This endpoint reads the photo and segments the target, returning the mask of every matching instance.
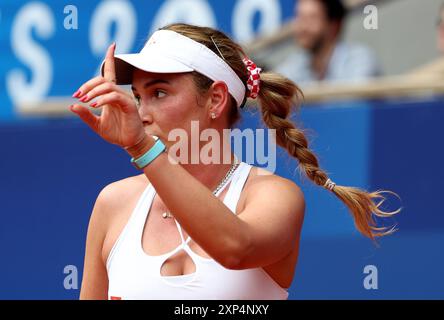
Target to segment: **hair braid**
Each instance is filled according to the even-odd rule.
[[[290,80],[276,73],[263,73],[261,76],[261,90],[259,96],[263,121],[270,128],[276,130],[276,134],[277,144],[287,150],[290,155],[298,160],[301,169],[312,182],[319,186],[325,187],[329,178],[326,172],[320,168],[319,162],[316,156],[309,148],[307,139],[303,131],[299,129],[289,120],[289,116],[293,103],[292,97],[303,94],[299,88]],[[384,212],[380,208],[385,199],[383,193],[393,193],[389,191],[383,191],[367,192],[358,188],[336,185],[330,189],[349,209],[354,218],[357,229],[364,235],[372,239],[389,234],[395,231],[394,228],[378,227],[376,222],[373,216],[384,217],[388,217],[399,212],[401,209],[391,212]]]
[[[261,78],[259,96],[259,103],[264,123],[271,129],[276,129],[277,144],[287,150],[290,155],[298,160],[300,170],[305,173],[308,178],[318,186],[326,187],[348,207],[354,219],[357,229],[364,235],[372,239],[395,232],[395,228],[378,227],[375,217],[388,217],[398,213],[401,209],[391,212],[385,212],[379,208],[385,200],[384,193],[394,194],[393,192],[381,190],[370,192],[357,188],[333,184],[327,185],[330,181],[327,173],[321,169],[317,157],[309,147],[305,134],[290,121],[289,116],[294,102],[293,98],[302,96],[301,90],[290,80],[278,74],[270,72],[263,72]],[[245,84],[249,76],[248,71],[243,61],[245,54],[241,47],[220,31],[205,27],[201,27],[178,23],[165,27],[165,29],[173,30],[205,45],[226,61]],[[213,81],[200,74],[195,72],[194,76],[197,87],[202,90],[207,90]],[[234,98],[231,98],[231,110],[228,114],[228,121],[231,126],[240,117]]]

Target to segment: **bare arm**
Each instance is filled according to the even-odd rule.
[[[144,168],[144,174],[152,184],[163,201],[190,236],[214,259],[227,268],[236,269],[264,266],[280,260],[292,251],[297,244],[303,219],[304,203],[302,194],[297,186],[289,181],[275,176],[265,179],[249,193],[246,208],[240,215],[236,216],[200,182],[187,172],[184,168],[169,161],[168,156],[165,152]],[[133,98],[112,82],[115,78],[114,57],[114,46],[111,46],[107,53],[104,78],[98,76],[81,86],[80,91],[88,95],[87,102],[100,95],[97,106],[103,107],[101,115],[97,116],[93,114],[85,107],[76,104],[70,109],[75,112],[98,134],[108,142],[124,147],[140,145],[134,152],[129,151],[130,155],[136,158],[147,151],[154,143],[154,139],[146,134]],[[98,284],[103,286],[103,267],[97,262],[99,242],[104,240],[93,231],[88,244],[86,267],[86,280],[94,272],[100,272],[96,276]],[[93,217],[90,229],[98,228]],[[92,271],[92,267],[97,267],[98,271]],[[96,289],[85,288],[85,292]]]
[[[245,209],[237,216],[233,214],[227,206],[213,195],[208,189],[193,177],[181,166],[172,164],[168,159],[167,154],[163,154],[143,170],[145,174],[156,189],[159,195],[181,225],[186,230],[193,240],[197,243],[213,258],[228,269],[240,269],[265,266],[278,261],[286,256],[294,249],[298,242],[304,214],[305,206],[303,195],[300,189],[291,181],[272,175],[257,177],[256,182],[248,192]]]
[[[105,208],[107,204],[107,187],[98,195],[89,223],[86,242],[83,276],[80,295],[80,299],[108,299],[108,280],[106,268],[102,256],[102,248],[106,233],[106,225]]]

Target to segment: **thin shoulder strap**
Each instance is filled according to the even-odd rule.
[[[245,184],[248,178],[252,166],[244,162],[241,162],[240,166],[237,171],[237,174],[232,178],[231,185],[224,199],[225,204],[235,215],[237,205],[242,191]]]
[[[190,237],[189,236],[186,242],[183,235],[182,229],[180,225],[176,219],[174,219],[175,222],[180,235],[182,244],[183,244],[188,241]]]

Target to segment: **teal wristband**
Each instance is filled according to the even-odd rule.
[[[143,155],[137,159],[131,158],[131,162],[136,168],[137,169],[141,170],[142,169],[148,165],[158,157],[161,153],[165,151],[166,147],[160,139],[156,137],[154,137],[156,140],[155,144]]]

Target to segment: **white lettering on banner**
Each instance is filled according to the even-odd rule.
[[[110,0],[108,1],[104,1],[99,4],[93,14],[89,31],[89,38],[91,49],[94,55],[100,57],[104,56],[108,47],[113,40],[111,37],[112,24],[115,23],[116,25],[114,40],[117,44],[116,49],[116,53],[126,53],[131,51],[135,40],[137,29],[137,17],[131,2],[124,0]]]
[[[239,0],[236,4],[234,10],[232,22],[233,35],[236,40],[244,43],[252,41],[257,35],[253,27],[253,20],[256,13],[260,13],[260,20],[258,34],[263,35],[272,33],[281,27],[281,8],[278,0]]]
[[[13,105],[21,105],[26,104],[31,107],[37,108],[39,103],[47,96],[52,86],[53,76],[53,61],[42,40],[48,40],[56,34],[56,20],[51,7],[41,1],[31,1],[20,8],[13,20],[11,28],[11,50],[21,66],[8,71],[5,76],[5,86]],[[116,53],[130,53],[134,48],[137,31],[137,15],[132,3],[127,0],[100,1],[92,13],[87,32],[90,49],[94,57],[103,58],[110,43],[114,40],[117,44]],[[251,40],[255,37],[255,30],[253,25],[255,14],[260,14],[260,21],[258,31],[261,34],[272,32],[278,28],[281,22],[281,9],[279,0],[236,0],[232,15],[232,28],[233,38],[243,42]],[[151,32],[171,22],[183,22],[217,28],[216,16],[207,0],[165,0],[160,7],[153,20]],[[65,5],[63,12],[64,16],[60,28],[67,30],[75,30],[79,29],[78,10],[74,5]],[[146,6],[147,10],[149,5],[145,3],[139,6]],[[58,39],[62,41],[70,41],[65,39]],[[56,56],[57,60],[64,58]],[[142,37],[148,37],[147,33]],[[84,75],[88,77],[94,75]]]
[[[53,71],[50,55],[42,46],[35,42],[32,35],[34,29],[36,36],[42,39],[47,39],[53,35],[55,30],[55,24],[53,15],[50,9],[47,5],[40,2],[30,2],[21,8],[14,21],[12,27],[12,36],[11,43],[13,52],[20,61],[31,69],[31,76],[29,81],[24,70],[17,69],[11,70],[6,76],[6,86],[10,97],[14,105],[25,103],[32,103],[41,101],[48,93],[52,83]]]
[[[152,33],[164,26],[172,23],[179,22],[200,25],[200,26],[215,27],[216,25],[216,19],[212,10],[207,1],[203,0],[167,0],[161,7],[155,17],[150,33]]]

